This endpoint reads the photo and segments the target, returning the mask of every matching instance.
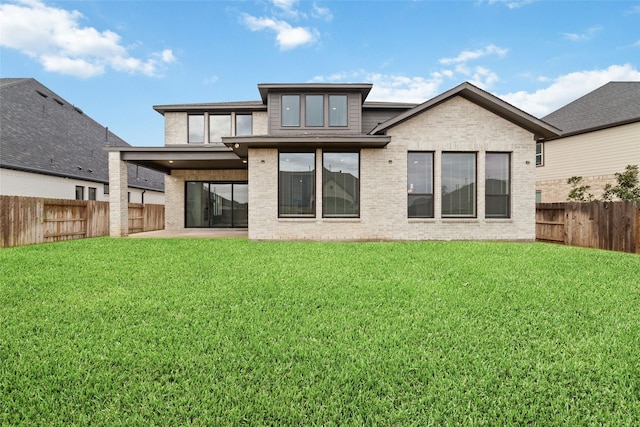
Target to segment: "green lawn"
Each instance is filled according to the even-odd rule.
[[[544,244],[441,242],[403,243],[284,243],[197,239],[93,239],[0,250],[0,425],[396,425],[640,425],[640,256]]]

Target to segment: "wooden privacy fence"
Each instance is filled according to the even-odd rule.
[[[536,239],[542,241],[556,242],[568,245],[603,249],[633,253],[640,253],[640,205],[632,201],[620,201],[616,202],[599,202],[577,203],[573,202],[559,203],[540,203],[536,205]]]
[[[109,235],[109,202],[96,201],[53,199],[12,196],[0,196],[0,247],[8,247],[85,238]],[[131,204],[129,206],[129,233],[164,229],[164,206],[151,204]]]

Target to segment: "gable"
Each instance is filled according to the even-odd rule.
[[[533,143],[534,139],[533,133],[460,96],[455,96],[429,109],[424,110],[390,129],[388,133],[395,141],[396,136],[429,143],[440,144],[445,143],[458,146],[454,149],[472,149],[473,144],[507,140],[517,138],[516,141],[527,140]]]

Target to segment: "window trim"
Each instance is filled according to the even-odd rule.
[[[422,218],[431,219],[435,218],[435,170],[434,166],[435,160],[435,151],[431,151],[409,150],[407,153],[407,218],[411,219]],[[411,153],[420,154],[431,154],[431,185],[432,193],[415,193],[409,189],[409,157]],[[410,196],[431,196],[431,214],[426,216],[414,216],[410,215],[409,210],[409,202]]]
[[[85,194],[85,190],[84,186],[80,186],[76,185],[75,188],[75,200],[85,200],[84,198]]]
[[[301,151],[278,150],[278,167],[277,172],[278,179],[277,186],[277,200],[278,218],[281,219],[301,218],[308,219],[317,217],[317,196],[316,192],[317,178],[317,154],[315,150]],[[313,182],[311,187],[313,191],[313,201],[312,199],[313,212],[309,214],[285,214],[281,212],[281,203],[280,199],[281,187],[281,172],[280,168],[281,156],[283,154],[313,154]]]
[[[512,152],[487,151],[485,154],[485,191],[485,219],[510,219],[512,215]],[[487,215],[487,196],[504,196],[504,194],[491,194],[487,192],[487,187],[486,183],[487,179],[486,157],[491,154],[502,154],[508,156],[508,193],[506,194],[507,198],[507,215]]]
[[[361,163],[361,154],[360,150],[355,151],[349,150],[332,150],[328,151],[322,150],[322,189],[322,218],[331,219],[359,219],[361,211]],[[341,154],[339,153],[348,154],[358,154],[358,184],[357,213],[354,215],[337,215],[333,214],[327,215],[324,202],[324,164],[325,154]]]

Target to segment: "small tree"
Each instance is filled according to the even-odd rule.
[[[614,197],[623,200],[632,200],[640,203],[640,190],[639,169],[638,165],[627,165],[625,171],[621,173],[615,173],[617,183],[614,187],[610,184],[605,185],[603,196],[603,200],[608,201],[612,200]]]
[[[590,185],[579,185],[583,183],[583,178],[580,176],[573,176],[567,179],[567,184],[570,184],[572,187],[568,195],[568,201],[577,202],[589,202],[593,200],[593,194],[589,193]]]

